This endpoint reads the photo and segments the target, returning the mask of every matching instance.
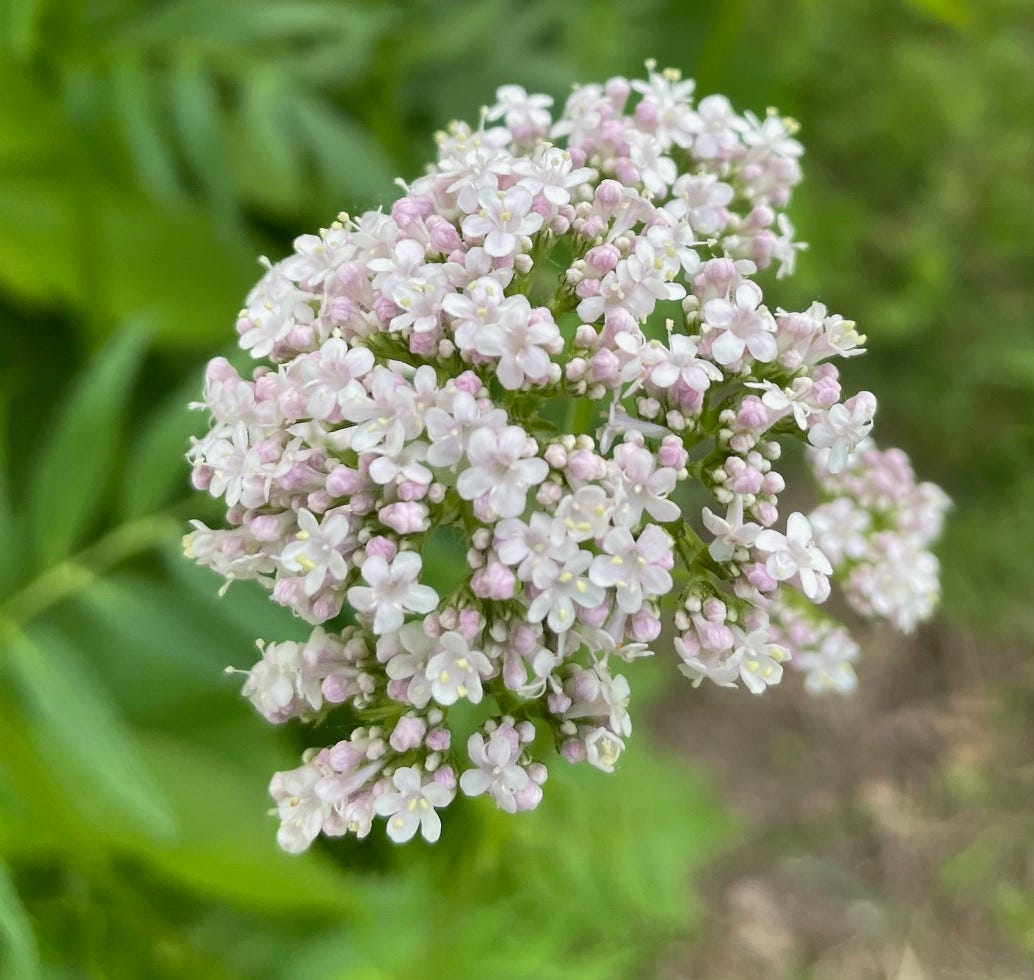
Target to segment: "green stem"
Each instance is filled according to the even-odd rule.
[[[107,570],[134,555],[147,550],[172,536],[178,529],[178,522],[164,512],[141,518],[121,525],[76,555],[45,571],[0,605],[0,614],[11,624],[20,625],[34,618],[52,606],[84,589]]]

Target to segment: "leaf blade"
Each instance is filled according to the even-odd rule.
[[[128,324],[95,358],[62,406],[55,426],[46,442],[33,475],[30,515],[30,522],[39,568],[48,568],[67,555],[102,510],[111,467],[117,453],[120,423],[129,392],[148,340],[149,330],[138,320]],[[76,492],[68,493],[69,477],[75,480]]]

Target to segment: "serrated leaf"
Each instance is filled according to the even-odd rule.
[[[148,339],[149,331],[144,322],[136,321],[127,325],[93,360],[62,405],[55,427],[45,442],[33,478],[29,515],[38,568],[47,569],[67,556],[105,506],[105,496],[118,449],[123,411]]]
[[[56,769],[67,773],[71,785],[81,794],[80,805],[98,829],[117,837],[126,831],[154,840],[169,840],[177,831],[171,809],[139,756],[132,736],[123,723],[109,696],[68,640],[55,630],[40,628],[30,635],[15,628],[7,630],[6,656],[26,702],[33,735],[46,750]]]
[[[36,940],[27,914],[20,900],[9,872],[5,865],[0,864],[0,964],[2,975],[20,980],[33,980],[41,975]]]

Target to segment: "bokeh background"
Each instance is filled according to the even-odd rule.
[[[6,0],[0,11],[0,977],[124,978],[475,978],[1034,977],[1034,470],[1034,7],[1026,0],[478,0],[278,0]],[[879,393],[878,439],[908,449],[922,477],[942,482],[956,503],[942,553],[946,602],[938,621],[904,643],[869,634],[857,698],[812,702],[792,679],[762,699],[680,684],[673,671],[643,664],[636,692],[637,734],[617,776],[555,767],[540,811],[514,819],[470,802],[458,806],[439,847],[328,843],[295,860],[277,853],[265,789],[271,770],[293,766],[306,736],[264,725],[221,669],[252,662],[254,637],[291,638],[298,625],[245,584],[218,599],[215,579],[179,556],[185,521],[210,506],[189,493],[183,455],[204,361],[231,348],[233,315],[259,271],[256,255],[283,256],[294,237],[349,211],[390,204],[395,175],[417,175],[432,152],[432,133],[453,117],[472,119],[503,82],[563,97],[571,83],[639,72],[647,56],[698,79],[698,93],[725,92],[740,109],[774,106],[802,121],[806,177],[791,212],[810,248],[793,279],[771,283],[771,303],[800,309],[815,297],[860,322],[872,352],[849,365],[848,381]]]

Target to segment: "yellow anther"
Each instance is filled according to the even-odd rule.
[[[566,584],[571,581],[574,577],[573,573],[567,572],[562,572],[558,578],[558,581],[562,584]]]
[[[587,586],[584,580],[579,579],[576,584],[576,588],[579,593],[584,594],[587,590]]]
[[[421,798],[419,804],[421,810],[427,811],[430,806],[426,798]]]
[[[310,571],[315,567],[315,563],[303,554],[296,559],[298,565],[306,572]]]
[[[455,661],[457,667],[461,669],[466,670],[469,665],[469,661],[465,658],[460,658]]]
[[[614,555],[611,559],[611,564],[615,566],[619,566],[623,565],[623,560],[619,555]]]
[[[440,683],[444,684],[448,682],[448,678],[449,676],[447,672],[443,670],[439,675],[439,679]]]
[[[466,697],[468,693],[468,689],[465,685],[461,684],[457,686],[457,694],[461,697]]]
[[[757,660],[753,660],[748,662],[747,666],[749,671],[754,672],[758,672],[760,664]]]
[[[305,541],[309,539],[310,535],[308,531],[303,530],[299,530],[295,536],[296,540]]]
[[[407,809],[411,812],[415,810],[417,806],[417,800],[414,798],[410,798],[407,804]]]

